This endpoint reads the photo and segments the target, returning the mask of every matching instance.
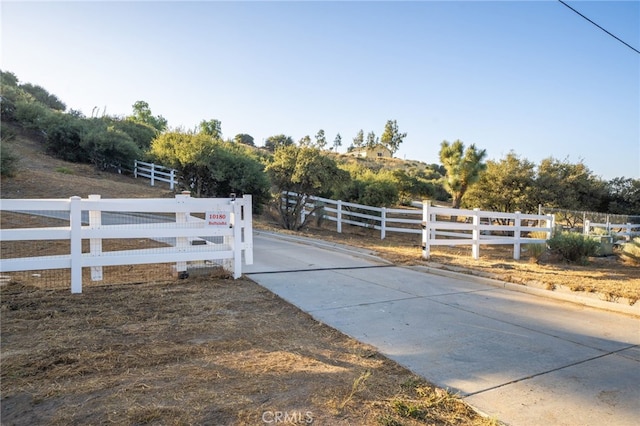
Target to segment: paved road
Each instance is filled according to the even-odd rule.
[[[510,425],[638,425],[640,417],[640,319],[477,283],[394,266],[372,256],[327,245],[300,244],[258,232],[254,238],[254,264],[245,268],[245,272],[255,281],[327,324],[361,341],[377,347],[380,352],[437,385],[457,392],[474,407]]]

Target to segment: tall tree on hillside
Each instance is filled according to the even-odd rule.
[[[285,136],[283,133],[278,135],[271,136],[266,139],[264,147],[269,151],[274,152],[278,147],[293,145],[294,143],[293,139],[289,136]]]
[[[362,129],[360,129],[357,134],[353,139],[352,145],[350,147],[350,151],[355,149],[356,151],[364,146],[364,133]]]
[[[342,139],[340,133],[337,133],[337,134],[333,142],[333,145],[332,145],[335,152],[337,152],[339,147],[342,146]]]
[[[315,136],[316,141],[315,143],[318,148],[322,150],[326,147],[327,143],[324,130],[320,129]]]
[[[391,151],[392,155],[398,151],[400,145],[403,141],[407,134],[408,133],[400,133],[398,127],[396,120],[388,120],[385,126],[384,131],[379,141],[384,145]]]
[[[247,134],[241,134],[243,133],[235,135],[234,140],[235,143],[239,143],[251,146],[255,146],[254,142],[254,138],[251,135]]]
[[[446,140],[441,143],[441,148],[439,153],[440,161],[447,171],[444,182],[444,186],[447,191],[452,196],[453,204],[453,208],[459,208],[463,197],[470,186],[478,180],[480,174],[487,166],[482,162],[486,155],[486,150],[478,150],[473,143],[465,150],[464,144],[460,140],[450,143]]]
[[[149,125],[156,129],[159,132],[163,132],[167,127],[168,123],[166,119],[160,115],[156,116],[153,116],[148,103],[144,101],[137,101],[132,105],[133,111],[133,115],[128,117],[130,119],[134,121],[138,121]]]
[[[373,131],[372,131],[367,134],[367,137],[365,145],[368,148],[372,148],[376,146],[379,142],[379,138],[377,137]]]
[[[209,120],[202,120],[199,124],[199,133],[205,134],[215,139],[222,139],[222,134],[221,121],[216,119],[211,119]]]
[[[304,137],[300,139],[298,143],[300,147],[311,147],[312,145],[312,141],[310,136],[309,135],[305,135]]]

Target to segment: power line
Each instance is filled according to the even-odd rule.
[[[617,40],[636,52],[640,54],[640,50],[637,49],[627,43],[607,30],[596,23],[573,8],[561,0],[558,0],[559,2],[580,16],[606,33]]]

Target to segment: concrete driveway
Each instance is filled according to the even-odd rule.
[[[435,275],[403,267],[396,267],[365,252],[320,242],[316,244],[300,243],[293,239],[288,240],[257,232],[254,241],[254,264],[244,270],[249,277],[324,323],[377,348],[380,352],[437,385],[459,393],[468,403],[485,413],[511,425],[637,425],[640,421],[640,322],[638,318],[517,292],[467,280]]]

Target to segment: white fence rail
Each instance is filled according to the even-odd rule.
[[[242,258],[246,264],[253,264],[252,206],[250,194],[240,198],[195,199],[186,194],[181,194],[172,199],[101,199],[99,195],[92,195],[87,199],[72,196],[69,200],[3,199],[0,209],[4,212],[11,211],[35,215],[43,211],[58,213],[69,221],[69,226],[13,229],[0,229],[0,241],[70,240],[70,253],[63,255],[14,258],[4,258],[0,260],[0,272],[25,271],[49,269],[71,269],[71,293],[82,293],[82,267],[90,267],[93,282],[102,280],[102,266],[160,263],[175,263],[175,268],[178,273],[187,271],[187,262],[210,261],[218,262],[236,278],[241,276]],[[161,248],[102,252],[102,239],[128,239],[147,238],[168,242],[168,246]],[[82,253],[82,240],[89,240],[89,252]],[[204,219],[192,216],[192,213],[201,213]],[[175,214],[175,219],[170,219],[167,213]],[[145,223],[139,223],[142,215]]]
[[[342,234],[342,225],[347,224],[371,229],[380,230],[382,240],[386,237],[387,232],[412,233],[421,234],[422,210],[418,209],[396,209],[381,207],[375,207],[318,197],[309,197],[302,212],[302,222],[310,212],[318,205],[322,205],[322,219],[336,222],[337,232]],[[297,196],[293,193],[288,194],[292,196]],[[290,203],[295,202],[290,199]]]
[[[612,222],[602,223],[596,223],[586,220],[584,223],[584,235],[590,235],[594,229],[602,229],[606,233],[610,235],[623,237],[627,241],[637,236],[640,236],[640,224],[634,224],[628,223],[624,224],[610,223]]]
[[[480,245],[513,245],[513,258],[519,261],[522,244],[528,244],[545,243],[551,236],[554,226],[554,220],[553,215],[545,215],[523,214],[519,212],[509,213],[482,211],[478,209],[471,210],[434,207],[428,201],[423,204],[423,258],[428,259],[430,255],[430,247],[444,245],[448,246],[461,245],[472,245],[472,257],[478,260]],[[546,234],[544,238],[534,238],[530,236],[533,232]],[[452,217],[456,217],[456,221],[451,221]]]
[[[317,206],[322,204],[322,210],[312,214],[317,216],[321,215],[322,219],[336,222],[336,231],[341,234],[343,224],[347,224],[379,230],[383,240],[388,232],[422,234],[423,258],[429,259],[431,246],[444,245],[449,246],[462,245],[472,245],[472,257],[479,258],[480,245],[514,245],[513,258],[519,260],[522,244],[530,244],[543,243],[550,238],[554,228],[554,215],[541,215],[516,213],[489,212],[476,209],[472,210],[456,209],[431,206],[429,201],[424,202],[421,209],[397,209],[369,206],[312,196],[308,198],[302,213],[302,221]],[[535,238],[530,235],[534,232],[544,233],[545,238]],[[294,193],[285,193],[281,196],[298,196]],[[296,202],[289,198],[290,203]]]
[[[154,186],[156,181],[166,182],[170,184],[170,189],[173,190],[177,181],[176,170],[156,164],[144,162],[135,159],[134,166],[134,178],[143,177],[150,179],[150,186]]]

